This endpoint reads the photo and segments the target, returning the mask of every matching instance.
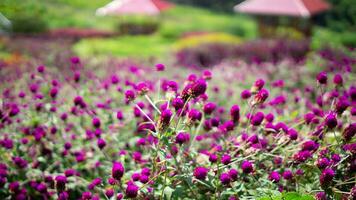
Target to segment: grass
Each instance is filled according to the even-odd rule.
[[[124,36],[112,38],[94,39],[88,39],[82,40],[76,44],[73,48],[76,53],[81,56],[86,57],[94,55],[111,55],[119,57],[140,57],[163,56],[168,54],[168,49],[170,49],[172,42],[170,39],[164,38],[156,34],[157,35],[133,36]]]

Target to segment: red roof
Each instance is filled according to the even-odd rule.
[[[235,6],[234,9],[237,12],[253,14],[262,15],[283,15],[288,16],[305,17],[309,17],[315,14],[328,10],[331,7],[328,3],[322,0],[247,0]]]
[[[168,10],[169,9],[173,7],[174,5],[171,3],[167,1],[161,0],[152,0],[152,1],[160,11]]]

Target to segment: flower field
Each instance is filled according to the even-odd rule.
[[[210,69],[200,70],[161,64],[146,65],[127,60],[118,62],[112,61],[97,63],[75,57],[62,61],[61,68],[43,66],[38,60],[16,66],[2,66],[1,82],[0,135],[0,199],[217,199],[320,199],[355,199],[356,145],[355,141],[356,125],[355,120],[356,110],[355,59],[351,56],[339,57],[328,51],[312,54],[298,64],[288,59],[281,62],[245,62],[239,59],[224,61]]]

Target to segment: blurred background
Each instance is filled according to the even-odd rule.
[[[277,61],[288,58],[300,63],[310,52],[321,51],[327,49],[342,51],[353,52],[356,42],[356,8],[354,0],[229,0],[89,0],[1,0],[0,5],[0,61],[2,66],[25,62],[29,60],[40,60],[46,64],[60,66],[63,58],[78,56],[84,59],[90,59],[94,61],[112,59],[133,59],[137,62],[148,63],[162,62],[175,65],[198,68],[212,67],[227,59],[238,58],[248,62]]]

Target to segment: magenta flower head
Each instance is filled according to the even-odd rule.
[[[235,169],[230,169],[228,173],[229,175],[232,180],[232,181],[236,181],[238,177],[238,171]]]
[[[205,93],[205,92],[207,88],[207,84],[205,80],[203,79],[199,79],[194,82],[190,84],[187,85],[183,90],[181,94],[182,99],[185,101],[187,101],[189,97],[194,98],[195,98]]]
[[[315,199],[318,200],[328,200],[328,199],[325,192],[319,192],[315,194]]]
[[[334,109],[337,114],[341,115],[350,105],[349,101],[346,98],[342,97],[340,98],[339,98],[334,107],[335,107]]]
[[[136,89],[138,94],[141,95],[145,95],[149,90],[149,88],[147,84],[143,82],[142,82],[138,84],[137,83]]]
[[[176,111],[183,108],[184,106],[184,102],[181,98],[177,97],[178,98],[174,98],[172,101],[172,105],[175,109]]]
[[[76,57],[71,57],[70,60],[72,64],[79,64],[80,62],[80,58],[75,56]]]
[[[56,98],[58,93],[58,89],[56,87],[52,87],[54,88],[51,88],[49,93],[50,97],[54,99],[55,98]]]
[[[42,65],[37,67],[37,71],[40,73],[44,73],[45,69],[45,66]]]
[[[216,104],[212,102],[209,102],[205,104],[203,108],[205,114],[210,115],[216,108]]]
[[[338,125],[338,122],[336,118],[336,114],[332,113],[330,113],[326,116],[325,120],[325,124],[329,129],[333,129],[334,128]]]
[[[264,103],[269,96],[269,92],[265,89],[261,89],[255,96],[253,101],[252,104],[252,105],[256,105],[259,104]]]
[[[332,184],[332,181],[335,175],[335,173],[333,169],[328,168],[324,170],[323,169],[322,173],[319,178],[320,184],[322,188],[326,188]]]
[[[126,90],[125,93],[126,102],[128,103],[132,101],[136,98],[136,96],[133,90]]]
[[[356,132],[356,123],[353,123],[351,124],[347,127],[346,127],[342,133],[343,138],[345,141],[349,141],[355,136]]]
[[[63,191],[65,190],[65,186],[67,182],[67,178],[64,176],[60,175],[55,178],[56,183],[56,187],[58,191]]]
[[[298,133],[295,129],[291,128],[288,130],[288,135],[291,140],[296,140],[298,137]]]
[[[160,63],[159,64],[155,64],[157,65],[155,66],[157,71],[164,71],[165,69],[165,65]]]
[[[319,169],[324,169],[328,167],[331,163],[328,158],[322,158],[318,159],[316,164]]]
[[[194,170],[194,174],[193,172],[194,177],[200,180],[204,180],[205,179],[207,175],[209,170],[207,168],[203,167],[196,167]]]
[[[167,129],[168,127],[172,116],[172,112],[168,109],[167,109],[163,111],[162,112],[160,118],[158,122],[158,129],[161,131],[163,131]]]
[[[228,154],[224,154],[221,158],[221,163],[225,164],[223,165],[228,165],[231,161],[231,156]]]
[[[293,178],[293,174],[291,170],[287,170],[282,173],[284,174],[282,174],[284,179],[287,180],[291,180]]]
[[[139,188],[138,186],[131,182],[130,181],[127,185],[126,191],[125,192],[127,197],[130,198],[136,198],[138,194]]]
[[[257,112],[252,118],[251,120],[251,124],[255,126],[259,126],[262,122],[264,118],[264,114],[261,112]]]
[[[327,84],[327,78],[328,80],[327,76],[327,73],[325,72],[320,72],[317,76],[316,78],[319,84]]]
[[[338,86],[344,85],[343,84],[343,79],[341,74],[335,74],[334,78],[333,79],[334,84]]]
[[[233,105],[230,110],[230,116],[232,121],[236,123],[239,121],[240,117],[240,107],[237,105]]]
[[[206,80],[210,80],[212,77],[212,72],[209,70],[204,70],[202,76],[202,78]]]
[[[99,138],[97,142],[97,144],[99,148],[99,149],[103,149],[106,145],[106,143],[104,139],[100,138]]]
[[[80,96],[76,96],[73,101],[75,106],[80,106],[81,108],[85,108],[86,107],[86,103],[85,103],[83,98]]]
[[[228,173],[222,173],[219,178],[222,184],[224,185],[228,185],[230,183],[231,179]]]
[[[92,120],[92,124],[95,128],[99,128],[101,124],[100,119],[96,117],[95,116]]]
[[[209,161],[212,163],[216,163],[218,159],[218,156],[215,154],[210,154],[209,157]]]
[[[250,90],[243,90],[241,93],[241,98],[244,99],[249,99],[250,98],[252,94],[251,94]]]
[[[274,171],[270,173],[269,176],[269,180],[275,183],[278,183],[280,180],[280,174],[276,171]]]
[[[114,162],[112,168],[112,177],[116,179],[116,180],[120,180],[122,177],[124,173],[125,172],[124,167],[121,163],[122,162]]]
[[[181,144],[189,142],[190,138],[190,134],[189,133],[181,132],[177,134],[175,140],[176,138],[176,143]]]
[[[252,93],[255,93],[259,91],[264,87],[265,83],[266,82],[262,79],[258,79],[258,81],[257,79],[251,89]]]
[[[253,167],[252,163],[246,160],[242,162],[241,166],[243,173],[249,174],[250,173],[253,171]]]

